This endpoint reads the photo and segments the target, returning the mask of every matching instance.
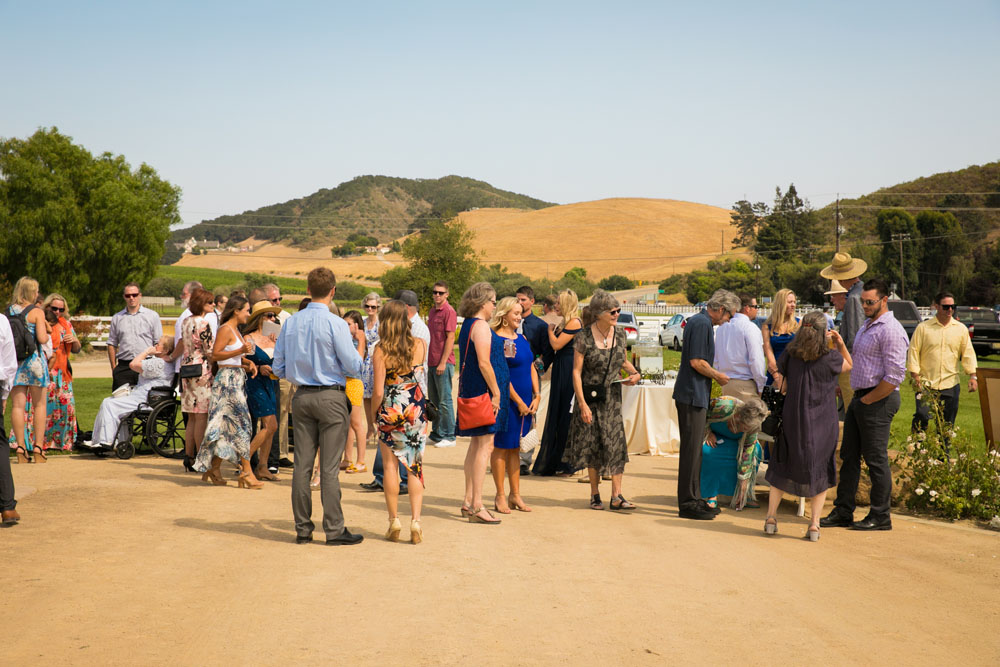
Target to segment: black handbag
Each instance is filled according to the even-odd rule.
[[[179,376],[182,379],[198,378],[202,376],[204,367],[200,364],[190,364],[181,366]]]
[[[585,401],[588,405],[601,404],[607,400],[607,381],[610,370],[611,361],[614,351],[612,348],[608,348],[609,353],[608,358],[608,365],[606,369],[604,380],[601,384],[584,384],[582,388]]]
[[[761,398],[770,412],[761,425],[759,433],[759,439],[766,442],[772,442],[777,441],[782,425],[782,413],[785,396],[777,387],[772,385],[764,387]]]

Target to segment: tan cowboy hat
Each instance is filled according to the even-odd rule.
[[[823,293],[826,295],[843,294],[848,293],[848,290],[844,288],[838,280],[834,279],[831,282],[831,289]]]
[[[281,307],[271,305],[269,301],[263,300],[256,303],[252,308],[250,316],[244,328],[248,332],[253,330],[256,326],[257,321],[262,318],[265,314],[270,313],[277,314],[281,312]]]
[[[820,273],[823,278],[841,280],[855,278],[863,274],[868,268],[867,264],[864,260],[853,258],[847,253],[836,253],[833,258],[831,265],[824,268]]]

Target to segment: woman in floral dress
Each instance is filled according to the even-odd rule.
[[[185,451],[184,466],[187,471],[194,471],[193,461],[202,442],[207,424],[211,398],[213,377],[209,360],[216,332],[214,326],[215,318],[206,316],[214,312],[214,299],[212,293],[202,288],[197,288],[190,294],[188,306],[192,314],[183,321],[181,340],[184,346],[184,355],[182,359],[182,366],[201,365],[201,376],[181,378],[181,409],[188,417],[185,433]]]
[[[12,302],[8,310],[9,315],[23,314],[28,332],[36,338],[35,352],[19,363],[10,396],[12,406],[11,417],[16,445],[15,451],[20,464],[28,462],[25,437],[26,405],[29,394],[33,405],[33,417],[36,423],[46,423],[47,388],[49,384],[48,366],[41,347],[50,340],[43,311],[33,305],[38,295],[39,286],[37,280],[24,276],[17,281],[12,291]],[[34,433],[33,449],[35,463],[41,463],[47,460],[43,450],[44,431],[40,429]]]
[[[411,506],[410,541],[415,545],[423,540],[420,523],[423,491],[422,457],[431,422],[425,416],[426,398],[426,381],[423,364],[425,352],[423,341],[412,336],[406,306],[401,301],[393,300],[386,303],[379,315],[380,342],[373,355],[374,378],[373,402],[378,408],[376,423],[384,467],[383,485],[389,517],[389,526],[386,536],[391,541],[398,541],[401,527],[397,514],[399,486],[399,473],[396,465],[388,463],[395,455],[409,470],[408,486]]]

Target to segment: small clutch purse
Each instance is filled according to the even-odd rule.
[[[182,379],[198,378],[202,376],[203,372],[203,364],[190,364],[181,366],[179,376]]]

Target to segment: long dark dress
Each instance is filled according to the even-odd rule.
[[[777,361],[779,371],[786,379],[787,393],[782,413],[783,429],[772,449],[771,459],[765,478],[773,486],[792,495],[812,497],[836,485],[836,469],[835,454],[839,430],[835,392],[837,385],[837,377],[842,368],[843,356],[836,350],[830,350],[814,361],[806,362],[785,352]]]
[[[456,433],[460,436],[472,436],[487,435],[506,431],[508,412],[504,409],[509,399],[509,389],[510,377],[507,363],[503,353],[503,339],[490,329],[491,340],[490,361],[500,392],[500,408],[494,424],[468,429],[461,427],[461,414],[457,414]],[[473,326],[480,318],[466,318],[463,323],[458,340],[460,354],[462,358],[459,379],[459,398],[471,398],[489,392],[485,379],[480,371],[476,347],[469,338]]]
[[[505,357],[510,373],[510,381],[518,395],[526,404],[530,404],[533,389],[531,371],[534,357],[531,346],[526,338],[519,334],[512,341],[516,346],[516,353],[514,357]],[[494,447],[502,449],[515,449],[519,448],[521,437],[531,430],[532,415],[522,417],[518,408],[510,396],[505,407],[508,413],[507,420],[508,427],[506,431],[497,434],[494,440]]]
[[[623,473],[628,454],[622,414],[621,383],[611,383],[620,377],[619,372],[625,362],[626,354],[625,335],[616,332],[614,346],[607,350],[597,348],[592,334],[588,329],[574,339],[574,349],[585,356],[581,375],[582,385],[603,384],[607,387],[607,399],[602,403],[588,404],[594,417],[590,425],[582,421],[580,406],[575,406],[563,460],[571,469],[595,468],[605,474],[617,475]]]
[[[554,353],[551,369],[550,395],[545,424],[539,452],[532,469],[532,475],[549,476],[562,472],[573,472],[573,468],[563,463],[563,458],[572,418],[570,407],[574,393],[572,382],[574,344],[573,340]],[[566,329],[561,332],[576,336],[581,329]]]

